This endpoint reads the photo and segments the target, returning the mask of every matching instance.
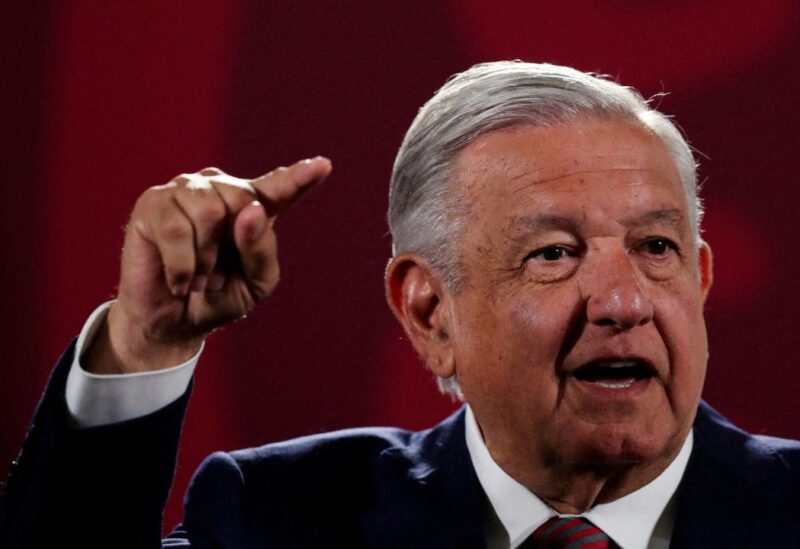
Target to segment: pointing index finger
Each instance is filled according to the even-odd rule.
[[[272,217],[282,212],[317,184],[323,181],[330,173],[332,169],[331,160],[318,155],[317,157],[300,161],[286,168],[279,168],[253,180],[250,183],[259,196],[268,216]]]

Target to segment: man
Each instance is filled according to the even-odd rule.
[[[442,389],[462,398],[467,406],[428,432],[369,428],[322,435],[240,452],[214,454],[199,470],[186,497],[184,521],[163,545],[202,547],[745,547],[791,547],[800,545],[800,446],[794,442],[746,435],[700,402],[708,351],[702,308],[712,280],[711,252],[698,231],[702,212],[691,151],[673,124],[631,89],[564,67],[511,62],[478,65],[450,80],[419,112],[401,147],[393,172],[389,211],[394,253],[385,274],[387,302],[427,366],[439,377]],[[329,160],[317,157],[245,182],[211,168],[145,191],[137,203],[127,229],[118,299],[94,314],[56,368],[2,502],[3,539],[10,546],[79,539],[82,545],[158,546],[162,507],[171,477],[190,376],[207,333],[247,313],[273,290],[279,276],[273,219],[331,172]]]

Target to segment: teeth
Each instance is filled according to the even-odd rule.
[[[594,381],[593,383],[605,388],[616,389],[623,389],[631,387],[636,380],[632,378],[623,380],[615,381]]]
[[[635,359],[614,359],[609,357],[605,360],[598,360],[584,365],[573,372],[574,377],[578,380],[597,384],[602,387],[613,389],[626,389],[637,381],[652,377],[656,374],[648,363]]]
[[[607,367],[616,368],[632,367],[638,364],[636,361],[620,361],[616,362],[610,362],[602,364]]]

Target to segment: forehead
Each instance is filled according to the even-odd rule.
[[[677,207],[686,214],[686,200],[675,164],[660,138],[636,121],[596,119],[584,119],[549,128],[518,127],[486,134],[472,143],[461,152],[455,163],[456,184],[472,206],[479,205],[485,209],[494,206],[507,210],[530,207],[528,198],[535,198],[538,210],[545,210],[572,205],[580,205],[582,196],[596,199],[582,206],[600,205],[596,198],[604,198],[610,205],[620,200],[630,207]]]

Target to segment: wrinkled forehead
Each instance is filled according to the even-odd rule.
[[[485,134],[463,149],[454,163],[454,180],[465,194],[493,192],[514,192],[519,185],[545,184],[583,175],[622,172],[644,172],[680,187],[680,178],[673,159],[661,139],[639,122],[625,119],[583,119],[551,127],[541,128],[521,126]]]

